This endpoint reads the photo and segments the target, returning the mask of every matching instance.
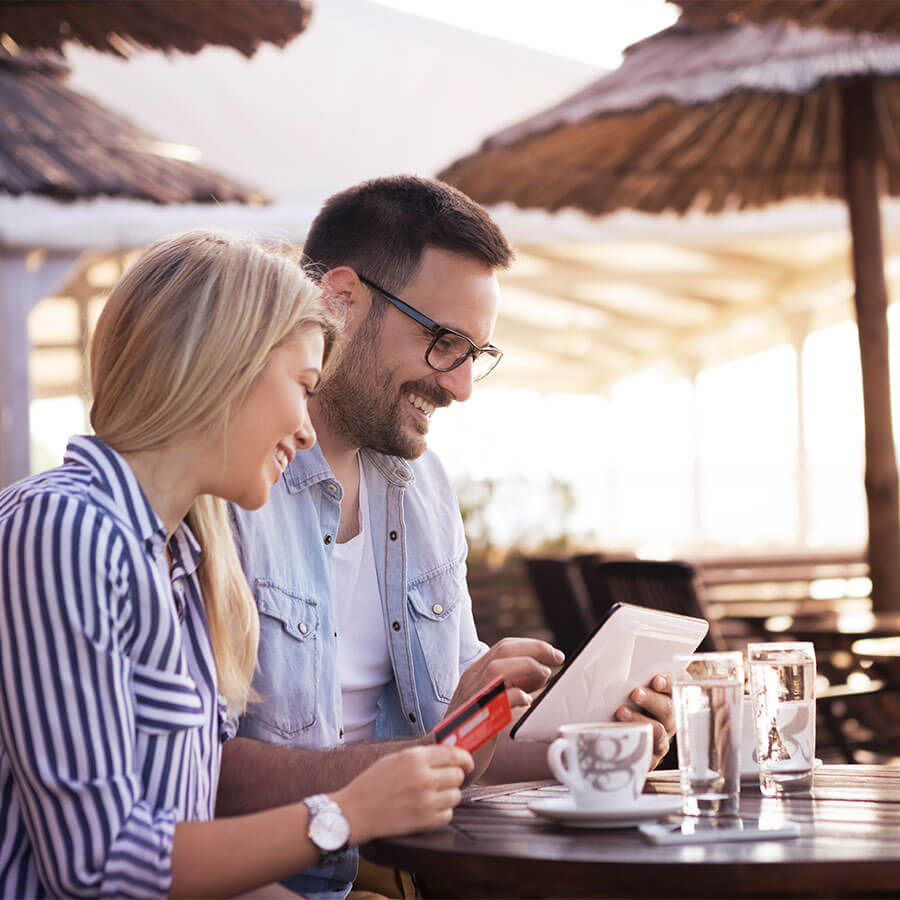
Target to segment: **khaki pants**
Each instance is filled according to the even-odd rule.
[[[415,886],[412,876],[407,872],[391,867],[376,865],[360,857],[358,873],[349,896],[348,900],[381,900],[381,898],[396,898],[396,900],[415,900],[422,897]]]

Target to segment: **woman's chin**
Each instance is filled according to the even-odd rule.
[[[268,499],[271,486],[267,481],[251,490],[246,491],[237,496],[224,498],[244,509],[250,511],[256,510],[262,507]],[[277,479],[272,484],[277,483]]]

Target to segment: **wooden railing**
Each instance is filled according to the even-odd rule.
[[[777,615],[870,609],[868,567],[863,550],[828,552],[811,552],[701,558],[689,560],[696,568],[711,615],[717,618],[735,617],[743,619],[766,618]],[[823,585],[823,580],[831,580],[833,584]]]
[[[869,573],[863,550],[835,552],[815,552],[692,558],[687,560],[695,566],[710,616],[714,619],[761,623],[772,616],[831,611],[868,610],[871,605],[862,581]],[[481,638],[490,644],[506,635],[551,637],[521,558],[511,558],[498,565],[470,565],[468,579],[476,622]],[[832,592],[817,590],[812,586],[823,579],[835,579]]]

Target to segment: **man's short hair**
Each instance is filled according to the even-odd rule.
[[[500,229],[483,208],[458,190],[436,180],[407,175],[400,175],[370,180],[336,194],[328,199],[312,224],[304,246],[304,266],[312,279],[319,280],[328,270],[347,265],[389,290],[399,291],[409,282],[419,267],[424,249],[430,246],[482,262],[490,269],[506,269],[512,261],[513,252]]]

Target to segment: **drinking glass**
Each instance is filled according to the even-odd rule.
[[[741,652],[713,652],[674,657],[673,689],[677,731],[678,758],[684,815],[696,816],[736,815],[739,811],[741,734],[743,701],[743,658]]]
[[[756,736],[761,792],[766,797],[808,792],[812,788],[815,744],[815,692],[816,662],[814,645],[809,642],[777,642],[773,643],[750,643],[747,648],[751,691],[753,702],[753,723]]]

